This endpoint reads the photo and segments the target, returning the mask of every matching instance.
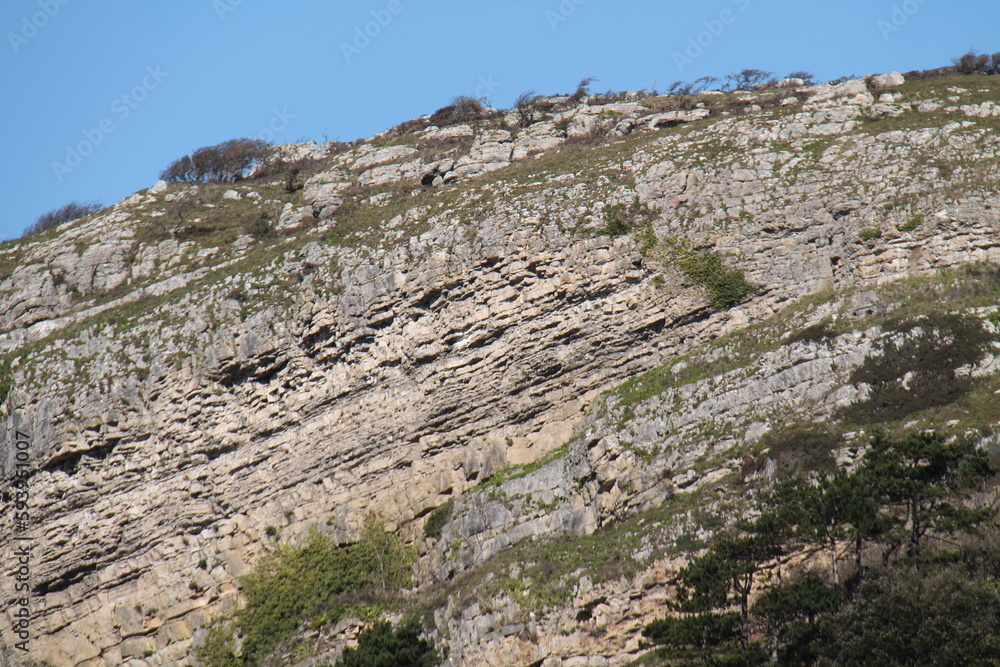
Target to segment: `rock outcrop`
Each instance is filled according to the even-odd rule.
[[[423,544],[417,570],[423,582],[449,580],[531,536],[585,533],[707,483],[695,463],[730,450],[738,436],[703,433],[706,422],[726,422],[758,436],[778,407],[820,417],[859,395],[846,379],[879,331],[866,331],[828,345],[790,345],[764,355],[753,372],[730,371],[673,389],[642,404],[624,433],[588,413],[602,391],[780,311],[810,293],[879,284],[980,260],[1000,261],[994,114],[977,98],[872,96],[898,84],[891,78],[801,89],[772,108],[731,115],[718,106],[673,111],[640,102],[567,106],[524,128],[483,121],[340,145],[286,147],[288,157],[321,162],[298,192],[254,180],[224,187],[159,184],[48,235],[0,246],[0,351],[10,363],[11,390],[1,406],[0,440],[9,444],[15,431],[30,433],[33,650],[54,665],[187,664],[211,621],[237,607],[239,582],[277,533],[290,540],[317,524],[344,540],[354,539],[368,513],[380,514],[409,541]],[[453,600],[441,615],[440,635],[456,647],[452,663],[484,664],[494,648],[514,660],[555,662],[573,642],[553,639],[578,607],[526,622],[515,612],[460,609]],[[584,587],[576,600],[595,621],[631,608],[601,660],[618,661],[637,648],[637,621],[667,592],[660,576],[671,560],[665,556],[631,580]],[[696,249],[712,250],[761,289],[729,312],[711,309],[705,290],[670,259],[681,238]],[[553,451],[564,455],[499,486],[507,502],[466,493],[501,469],[541,461]],[[440,545],[422,539],[422,525],[432,510],[462,495]],[[636,211],[623,234],[610,223],[615,210]],[[8,478],[17,462],[12,444],[0,452]],[[506,626],[510,633],[471,632],[469,623]],[[2,522],[7,548],[16,526],[9,513]]]

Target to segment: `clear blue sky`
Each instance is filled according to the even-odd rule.
[[[548,94],[571,91],[582,77],[598,77],[597,90],[667,87],[673,82],[754,67],[781,74],[807,69],[823,81],[845,75],[942,66],[970,48],[1000,52],[1000,2],[988,0],[287,0],[4,0],[0,4],[0,81],[4,86],[0,130],[0,239],[15,237],[40,214],[74,200],[112,202],[154,183],[163,166],[191,149],[237,137],[273,133],[276,142],[359,138],[439,108],[457,94],[485,95],[497,106],[507,106],[527,88]],[[357,38],[366,28],[373,37]]]

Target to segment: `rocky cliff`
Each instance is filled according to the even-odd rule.
[[[419,550],[417,587],[443,596],[432,617],[453,664],[623,665],[639,653],[639,631],[670,592],[666,576],[689,543],[712,531],[703,514],[736,501],[736,480],[780,464],[767,439],[789,425],[825,420],[852,425],[845,412],[871,395],[851,374],[895,336],[948,335],[948,329],[918,319],[931,312],[978,319],[995,334],[992,273],[963,266],[1000,260],[998,173],[1000,87],[985,76],[908,82],[886,77],[763,93],[581,101],[550,97],[536,117],[502,116],[437,127],[425,118],[351,145],[295,145],[281,151],[311,165],[303,188],[292,192],[266,176],[232,185],[160,183],[92,216],[0,247],[0,386],[3,390],[0,460],[11,485],[28,435],[30,525],[3,514],[3,548],[12,551],[14,534],[31,538],[32,656],[55,665],[190,664],[207,626],[239,605],[239,581],[276,536],[293,541],[317,524],[344,541],[356,539],[366,516],[378,514]],[[722,309],[679,257],[700,250],[757,287],[733,308]],[[976,413],[925,412],[920,419],[990,435],[997,413],[981,407]],[[579,567],[538,576],[547,537],[565,534],[563,561]],[[987,349],[964,370],[985,397],[998,365]],[[424,536],[426,517],[452,499],[454,508],[439,538]],[[309,634],[317,655],[334,655],[340,634]],[[13,647],[12,616],[0,620],[3,640]],[[596,567],[612,551],[616,567]],[[3,587],[8,608],[18,596]]]

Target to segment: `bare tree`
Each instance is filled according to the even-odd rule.
[[[242,179],[250,168],[259,161],[266,159],[271,147],[269,142],[259,139],[240,138],[227,141],[216,145],[198,148],[189,155],[183,156],[169,165],[160,175],[161,179],[173,182],[234,182]]]
[[[570,101],[575,104],[580,102],[589,95],[589,89],[592,84],[600,80],[593,77],[587,77],[580,81],[575,92],[570,96]]]
[[[60,208],[48,212],[38,217],[35,222],[30,225],[24,230],[22,237],[26,237],[46,231],[66,222],[77,219],[100,211],[104,206],[96,202],[86,203],[75,201]]]
[[[520,127],[525,127],[535,122],[537,109],[536,104],[538,97],[533,89],[520,94],[515,102],[515,109],[517,113]]]
[[[751,91],[760,89],[773,83],[773,73],[758,69],[752,69],[748,68],[736,73],[727,75],[728,87],[732,90],[736,90]]]

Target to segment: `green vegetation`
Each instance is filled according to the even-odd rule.
[[[454,507],[454,499],[449,499],[448,501],[430,513],[424,527],[425,536],[430,538],[439,539],[441,536],[443,528],[450,518]]]
[[[744,470],[745,474],[761,471],[767,459],[773,461],[779,474],[807,474],[819,471],[832,471],[836,466],[833,451],[844,444],[839,432],[828,424],[795,424],[774,430],[765,435],[754,448],[761,452],[750,467]]]
[[[525,609],[538,612],[569,602],[578,591],[581,578],[586,577],[595,584],[634,575],[653,560],[704,546],[696,536],[703,525],[718,519],[706,508],[720,506],[716,496],[735,479],[729,478],[688,493],[678,493],[665,500],[661,506],[643,511],[622,520],[608,523],[590,535],[565,534],[536,540],[524,540],[503,551],[480,565],[459,575],[416,605],[412,610],[428,622],[432,610],[443,606],[450,598],[465,607],[474,598],[484,605],[499,595],[508,595]],[[730,500],[721,501],[728,509]]]
[[[361,540],[355,544],[339,545],[330,537],[313,528],[303,544],[282,544],[264,558],[240,584],[247,603],[231,621],[215,624],[205,644],[198,649],[198,657],[210,667],[232,667],[257,665],[308,620],[314,627],[336,622],[350,612],[370,617],[391,602],[397,590],[410,584],[410,566],[414,556],[395,536],[387,532],[381,522],[372,521],[365,527]],[[237,635],[241,640],[242,650],[236,651]]]
[[[606,207],[604,211],[605,224],[600,233],[613,237],[618,237],[648,227],[653,214],[649,209],[636,198],[630,204],[620,203]],[[655,236],[653,241],[655,245]]]
[[[853,372],[850,379],[853,384],[864,383],[870,387],[870,397],[840,410],[837,415],[846,421],[860,424],[892,422],[929,408],[953,403],[973,389],[974,379],[956,372],[960,367],[977,363],[988,350],[992,337],[977,317],[949,314],[932,314],[919,318],[890,321],[883,327],[889,332],[906,335],[901,341],[899,336],[883,337],[878,344],[878,351],[865,359],[864,363]]]
[[[955,665],[995,665],[1000,651],[1000,594],[994,582],[978,577],[970,577],[959,569],[953,567],[928,570],[903,570],[869,577],[861,587],[852,605],[830,616],[825,628],[827,648],[823,653],[841,664],[914,664]]]
[[[687,244],[675,244],[675,259],[681,268],[690,278],[708,289],[712,307],[721,310],[726,310],[735,306],[742,302],[748,297],[759,292],[760,287],[747,282],[742,271],[735,269],[728,269],[724,266],[721,258],[717,252],[705,250],[695,251]]]
[[[882,230],[875,227],[867,227],[860,230],[857,237],[862,241],[868,241],[881,238],[882,234]]]
[[[794,343],[828,341],[846,332],[864,330],[874,326],[892,329],[910,330],[922,321],[934,326],[934,322],[948,324],[955,313],[970,309],[994,307],[1000,298],[1000,267],[987,263],[975,263],[931,275],[898,280],[878,288],[874,297],[880,313],[857,318],[851,315],[852,294],[863,289],[814,294],[760,323],[706,343],[695,353],[672,360],[670,364],[643,373],[628,380],[612,391],[614,399],[609,405],[615,409],[626,410],[668,390],[741,369],[751,372],[760,355]],[[950,419],[960,419],[966,428],[985,428],[996,422],[992,412],[1000,407],[999,382],[985,378],[971,381],[971,392],[960,397],[957,403],[927,413],[928,424],[942,429]],[[835,304],[833,315],[814,325],[806,325],[821,306],[826,309]],[[893,378],[900,379],[916,364],[912,363]],[[966,355],[975,355],[961,344],[956,352]],[[974,318],[969,318],[967,324],[974,327]]]
[[[897,230],[901,232],[908,232],[913,231],[922,225],[924,221],[924,217],[922,213],[916,213],[910,217],[907,222],[897,226]]]
[[[981,557],[958,548],[957,536],[966,535],[997,515],[995,508],[973,504],[970,494],[995,474],[970,440],[948,443],[941,435],[915,432],[896,440],[877,435],[854,470],[839,469],[809,477],[785,477],[757,495],[758,518],[742,521],[737,532],[720,535],[708,552],[689,562],[678,574],[676,601],[669,605],[673,614],[646,626],[645,636],[664,647],[657,652],[662,658],[715,660],[725,664],[744,664],[777,655],[780,664],[813,664],[821,655],[841,664],[863,646],[872,646],[884,632],[904,636],[911,631],[895,630],[915,608],[904,600],[919,600],[935,580],[960,582],[952,589],[959,592],[921,610],[922,623],[946,634],[968,634],[973,628],[981,634],[964,655],[982,656],[1000,641],[1000,594],[982,578],[998,564],[997,559],[985,566]],[[829,551],[829,578],[817,569],[785,579],[775,575],[785,556],[811,548]],[[845,579],[841,562],[844,545],[853,553],[853,568]],[[956,599],[987,601],[988,614],[983,618],[975,607]],[[762,585],[766,592],[751,603],[751,593]],[[962,568],[949,566],[968,557]],[[949,652],[965,643],[951,642]],[[907,646],[903,656],[917,649]]]
[[[13,376],[10,358],[0,358],[0,406],[4,403],[13,388]]]
[[[478,490],[496,486],[501,484],[506,481],[523,477],[532,472],[563,456],[568,452],[571,440],[558,448],[551,451],[540,459],[531,463],[523,465],[509,465],[502,468],[476,486],[473,490]]]
[[[395,628],[387,622],[377,622],[359,635],[357,648],[345,648],[342,659],[335,663],[337,667],[433,667],[442,663],[447,652],[439,653],[433,641],[428,639],[419,639],[422,629],[417,618],[410,618]]]

